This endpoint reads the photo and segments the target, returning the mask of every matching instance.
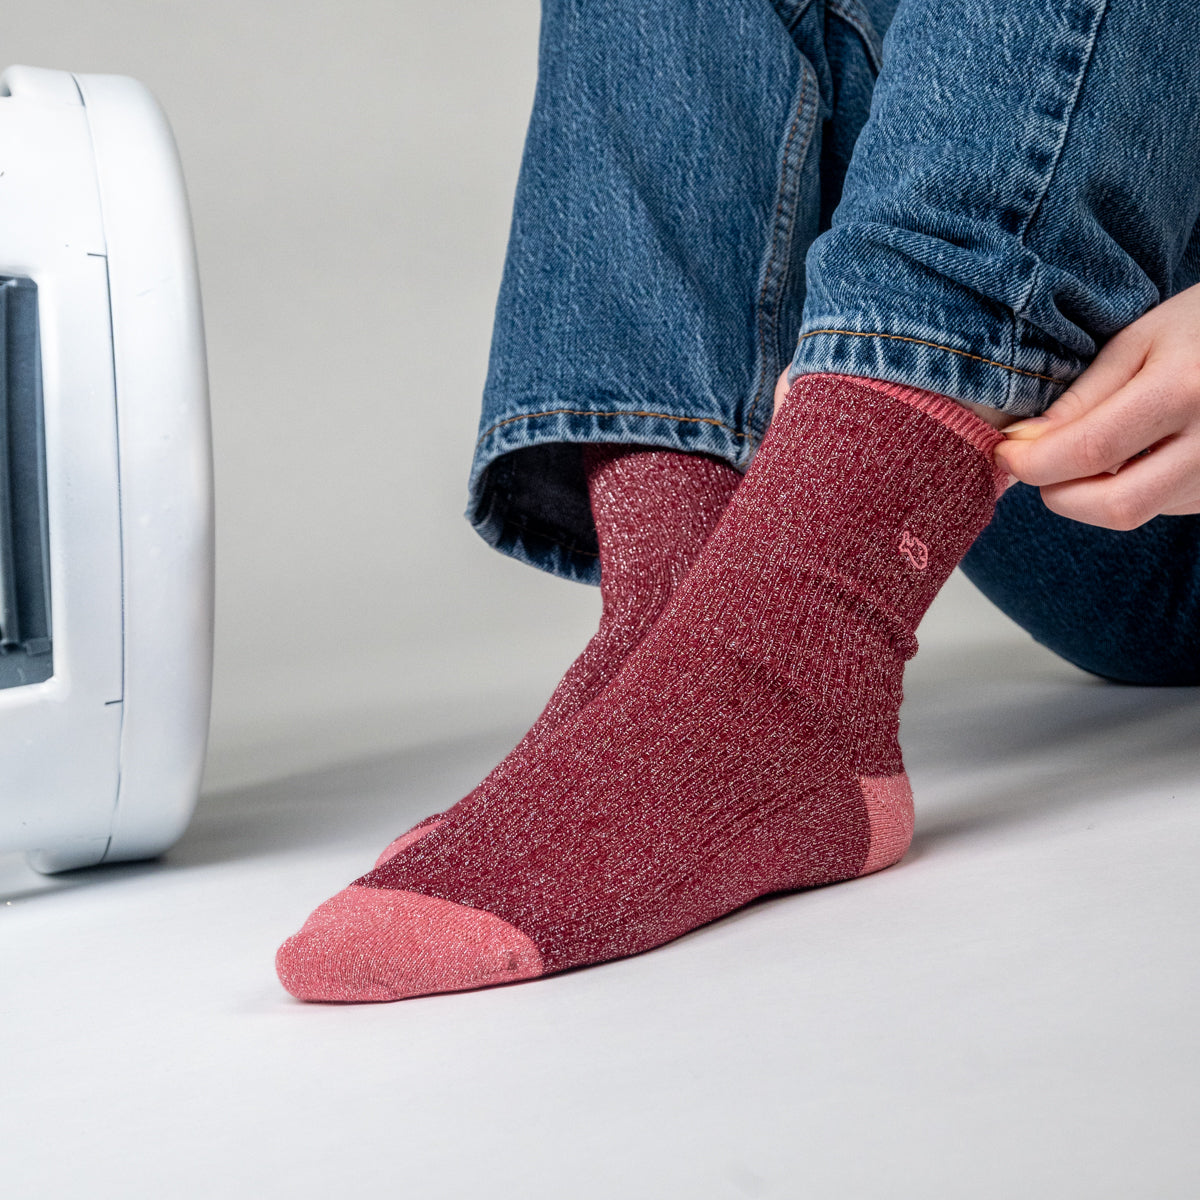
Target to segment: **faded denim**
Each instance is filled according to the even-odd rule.
[[[1040,413],[1085,366],[1107,338],[1162,300],[1200,279],[1200,8],[1136,0],[808,0],[543,0],[538,84],[519,178],[471,481],[469,516],[484,539],[504,552],[566,577],[597,582],[596,546],[578,444],[611,440],[712,454],[744,470],[768,425],[776,376],[833,370],[905,383],[1021,414]]]

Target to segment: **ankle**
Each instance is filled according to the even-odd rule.
[[[994,429],[1002,429],[1018,420],[1017,416],[987,405],[966,401],[959,401],[963,406],[986,422]]]

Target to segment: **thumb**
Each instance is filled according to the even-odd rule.
[[[1130,326],[1107,341],[1091,363],[1040,416],[1018,421],[1002,429],[1007,441],[999,448],[1003,450],[1012,442],[1036,440],[1045,434],[1081,417],[1109,398],[1139,373],[1148,355],[1150,344],[1145,338],[1134,335]]]
[[[1041,482],[1048,461],[1056,458],[1053,448],[1063,441],[1059,437],[1035,450],[1035,445],[1049,434],[1064,434],[1068,443],[1075,441],[1067,432],[1074,423],[1086,417],[1138,375],[1148,358],[1151,342],[1132,327],[1127,327],[1103,346],[1093,361],[1045,411],[1041,416],[1019,421],[1002,429],[1005,439],[996,449],[994,456],[998,466],[1015,478],[1029,482]]]

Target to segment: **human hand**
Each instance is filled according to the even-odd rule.
[[[778,378],[774,390],[773,400],[774,406],[774,412],[778,412],[779,408],[781,404],[787,396],[788,388],[787,378],[789,367],[785,367],[783,371]]]
[[[1044,504],[1056,513],[1081,522],[1118,530],[1130,530],[1157,516],[1200,513],[1200,287],[1186,289],[1148,312],[1107,341],[1092,363],[1040,417],[1018,422],[1003,429],[1006,439],[995,451],[996,463],[1020,480],[1039,487]]]

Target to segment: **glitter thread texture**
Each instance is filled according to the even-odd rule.
[[[602,695],[529,750],[518,770],[482,786],[438,827],[317,910],[320,938],[297,935],[280,951],[281,979],[302,998],[350,997],[356,977],[393,996],[417,993],[407,982],[431,978],[425,964],[441,955],[437,924],[404,908],[432,897],[458,906],[457,922],[472,914],[502,924],[514,962],[533,975],[631,954],[661,944],[768,893],[847,879],[897,860],[908,844],[907,787],[897,736],[903,665],[916,651],[915,627],[951,571],[992,515],[996,475],[990,454],[1001,435],[951,401],[928,393],[897,397],[871,382],[831,374],[797,378],[740,488],[688,578]],[[918,572],[897,548],[905,530],[928,548],[927,566]],[[478,986],[482,972],[462,961],[450,987]],[[341,921],[329,906],[359,907]],[[519,955],[535,946],[539,961]]]
[[[698,555],[741,480],[740,472],[708,456],[609,444],[587,444],[582,449],[591,506],[600,550],[602,610],[598,631],[568,669],[531,729],[493,773],[497,778],[514,768],[528,749],[593,700],[616,673],[626,657],[651,628]],[[437,812],[389,844],[375,862],[379,866],[447,816]]]

